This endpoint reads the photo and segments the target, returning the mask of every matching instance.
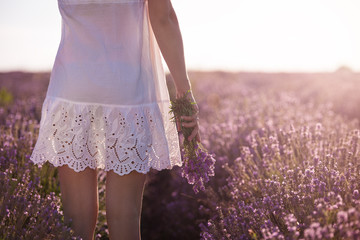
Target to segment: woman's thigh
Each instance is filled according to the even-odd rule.
[[[109,229],[109,238],[115,240],[136,240],[141,239],[140,228],[140,224],[142,201],[146,178],[146,174],[139,173],[135,171],[132,172],[123,176],[120,176],[112,171],[107,172],[106,183],[106,217]]]
[[[112,170],[107,172],[106,183],[106,201],[107,217],[119,220],[120,218],[126,217],[136,219],[140,216],[141,212],[143,192],[144,190],[146,178],[146,174],[140,173],[134,170],[128,174],[121,176],[117,174]]]
[[[117,240],[137,240],[141,239],[140,226],[141,213],[143,192],[147,175],[133,171],[123,176],[118,175],[111,170],[107,172],[106,183],[106,215],[108,226],[110,239]]]
[[[83,170],[84,171],[77,172],[65,165],[58,167],[59,179],[60,183],[61,195],[61,199],[63,204],[64,212],[65,217],[70,217],[74,220],[82,219],[82,221],[88,222],[92,225],[96,223],[98,211],[99,203],[98,193],[97,176],[97,169],[92,169],[88,167]]]

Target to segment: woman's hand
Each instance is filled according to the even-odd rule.
[[[181,125],[184,127],[194,128],[191,134],[188,138],[188,141],[190,141],[195,137],[198,142],[201,142],[201,139],[199,131],[199,116],[198,118],[199,110],[198,105],[197,105],[192,93],[193,92],[189,92],[191,93],[189,97],[190,97],[191,102],[195,102],[196,103],[192,105],[194,108],[195,112],[196,113],[190,116],[180,116],[181,120],[179,119],[176,120],[177,124],[178,131],[182,130],[181,129]],[[183,95],[183,93],[181,93],[177,92],[176,96],[179,97]]]

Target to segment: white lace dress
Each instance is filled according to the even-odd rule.
[[[170,101],[159,49],[149,21],[147,0],[58,0],[58,5],[62,19],[62,32],[61,39],[51,74],[48,89],[42,107],[42,113],[38,138],[30,159],[40,167],[47,161],[56,166],[66,165],[78,172],[88,167],[93,169],[100,168],[106,171],[112,170],[121,176],[135,170],[144,174],[152,168],[157,170],[170,169],[175,165],[182,166],[178,135],[175,124],[170,119],[173,115],[169,113]]]

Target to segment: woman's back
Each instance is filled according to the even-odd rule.
[[[161,64],[155,65],[156,60],[152,54],[159,51],[150,33],[150,27],[146,6],[147,2],[143,0],[58,0],[59,8],[62,18],[62,36],[58,51],[51,75],[48,96],[60,97],[73,101],[125,105],[132,105],[153,103],[158,100],[156,90],[164,89],[164,79],[158,79],[157,72],[163,73]],[[166,95],[162,94],[164,98],[166,99]]]

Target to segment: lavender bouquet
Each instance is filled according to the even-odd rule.
[[[184,139],[181,148],[181,156],[184,163],[183,168],[182,166],[181,176],[186,178],[189,184],[193,185],[193,189],[196,194],[200,190],[204,191],[205,189],[204,183],[209,182],[209,176],[214,176],[215,161],[216,161],[213,155],[208,153],[204,146],[198,141],[197,141],[195,137],[189,141],[188,139],[195,127],[184,127],[181,123],[180,125],[181,131],[184,137]],[[192,97],[191,90],[188,90],[184,95],[172,101],[171,100],[171,104],[169,113],[173,113],[175,115],[170,119],[174,122],[178,121],[183,122],[185,121],[180,116],[191,116],[197,113],[197,111],[194,106],[196,103]]]

